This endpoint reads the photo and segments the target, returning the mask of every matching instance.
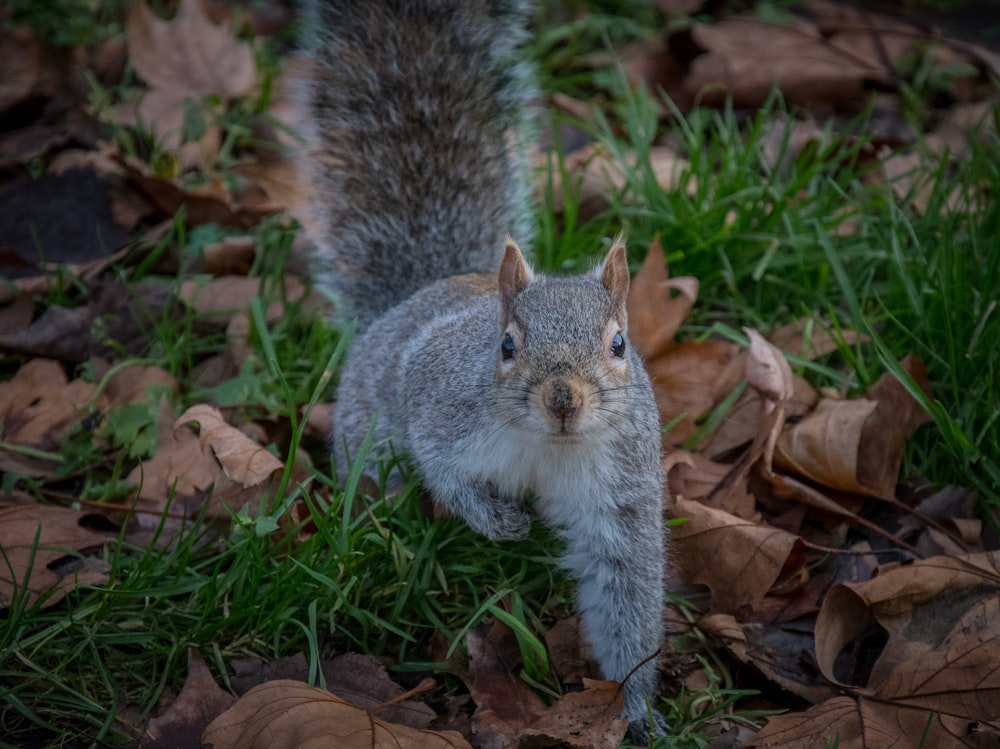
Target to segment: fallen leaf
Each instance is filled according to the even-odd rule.
[[[0,433],[4,442],[35,447],[45,450],[58,450],[69,430],[87,415],[89,402],[96,389],[96,385],[77,379],[70,382],[59,363],[48,359],[32,359],[20,367],[12,379],[0,383]],[[102,396],[93,405],[95,409],[106,405],[106,399]]]
[[[623,709],[622,689],[618,682],[598,680],[584,678],[584,690],[566,694],[561,697],[518,736],[518,746],[528,749],[535,747],[548,747],[554,744],[591,749],[616,749],[620,747],[628,726],[628,719],[620,716]]]
[[[255,687],[209,725],[200,740],[216,749],[327,749],[335,745],[339,749],[472,749],[463,737],[454,731],[436,732],[390,723],[344,701],[329,692],[297,681],[278,680]]]
[[[736,345],[726,341],[709,340],[705,341],[686,341],[670,349],[659,357],[646,360],[645,364],[652,383],[661,421],[671,425],[667,438],[670,444],[679,445],[697,432],[697,419],[719,404],[741,382],[745,370],[746,352]]]
[[[804,561],[804,546],[798,537],[776,528],[748,521],[698,503],[675,497],[670,504],[670,516],[685,520],[671,530],[671,556],[687,580],[708,586],[712,593],[712,607],[715,612],[735,613],[754,608],[780,579],[800,567]]]
[[[149,719],[139,749],[173,749],[198,746],[203,732],[210,722],[233,705],[237,699],[217,685],[199,652],[192,647],[189,651],[189,672],[179,695],[160,716]]]
[[[228,423],[216,408],[204,405],[195,405],[186,410],[175,422],[175,428],[196,420],[200,426],[200,440],[203,447],[210,447],[221,465],[226,476],[233,481],[247,487],[253,487],[265,481],[276,471],[284,468],[284,464],[265,448]]]
[[[751,13],[725,18],[714,24],[695,24],[691,29],[691,39],[707,53],[694,57],[685,85],[687,96],[713,106],[729,96],[736,107],[757,107],[765,102],[776,85],[781,89],[785,102],[815,109],[836,105],[851,108],[863,105],[872,82],[888,87],[895,85],[895,72],[889,69],[881,58],[858,53],[846,42],[842,45],[824,36],[814,24],[800,18],[790,18],[786,24],[767,23]],[[913,37],[904,40],[908,46]]]
[[[184,100],[198,101],[209,94],[227,98],[247,94],[257,85],[257,74],[252,46],[237,40],[229,24],[214,24],[205,13],[200,0],[183,0],[179,5],[176,16],[168,21],[157,18],[144,0],[132,4],[126,27],[130,60],[141,78],[148,84],[149,89],[118,109],[119,117],[128,124],[141,124],[159,137],[164,148],[179,153],[184,166],[200,166],[216,156],[221,136],[217,126],[208,126],[198,142],[183,144],[185,112]]]
[[[95,559],[88,564],[85,558],[63,568],[58,567],[59,561],[75,553],[98,548],[114,540],[116,535],[107,519],[96,513],[83,513],[63,507],[24,502],[15,504],[0,505],[0,545],[5,559],[0,566],[0,608],[8,608],[20,588],[25,597],[26,606],[31,606],[44,596],[44,607],[54,605],[79,585],[99,585],[108,582],[107,567]]]
[[[749,328],[743,328],[750,341],[749,356],[747,362],[746,377],[748,384],[772,402],[781,403],[790,399],[794,393],[793,376],[787,360],[781,353],[779,349],[769,342],[756,330]]]
[[[717,463],[698,453],[687,453],[678,449],[670,451],[664,459],[664,466],[668,476],[671,496],[680,497],[690,500],[698,500],[705,505],[754,522],[760,520],[760,515],[757,511],[755,499],[747,489],[745,480],[741,482],[735,482],[729,491],[717,491],[722,481],[733,472],[734,466],[730,464]]]
[[[137,466],[125,477],[128,483],[141,486],[140,497],[153,503],[160,512],[172,496],[182,503],[186,500],[204,496],[207,491],[222,475],[221,467],[195,431],[186,425],[175,426],[175,420],[165,396],[160,403],[159,430],[159,444],[156,452],[151,459]]]
[[[823,740],[837,736],[843,749],[860,749],[876,746],[925,746],[942,747],[995,746],[1000,734],[1000,570],[1000,552],[959,557],[934,557],[884,571],[869,581],[837,585],[826,597],[816,624],[817,663],[827,678],[850,692],[801,713],[773,718],[754,740],[753,746],[786,747],[819,746]],[[883,642],[880,653],[856,652],[859,646]]]
[[[739,661],[752,667],[783,688],[812,703],[819,703],[836,696],[839,690],[822,676],[816,663],[813,637],[814,631],[811,621],[800,621],[780,626],[765,625],[752,622],[740,623],[730,614],[716,613],[698,619],[698,628],[722,643]]]
[[[629,322],[629,337],[644,359],[662,355],[675,344],[674,339],[677,331],[690,312],[697,298],[699,286],[698,281],[692,277],[668,278],[664,254],[658,236],[649,246],[645,260],[630,285],[627,307]]]
[[[886,373],[870,390],[865,399],[843,401],[826,399],[820,401],[815,410],[801,421],[785,430],[778,439],[774,456],[775,465],[831,488],[879,498],[894,497],[905,441],[916,427],[930,418],[923,408],[890,373]],[[925,391],[930,390],[923,365],[913,357],[906,357],[901,363]]]

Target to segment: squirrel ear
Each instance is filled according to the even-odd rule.
[[[531,280],[533,276],[531,269],[527,265],[520,249],[513,239],[508,237],[498,279],[502,314],[504,327],[509,319],[509,313],[515,297]]]
[[[600,268],[600,281],[611,297],[613,308],[613,313],[623,329],[625,329],[627,320],[626,302],[628,295],[630,281],[625,242],[623,237],[620,233],[615,239],[604,262]]]

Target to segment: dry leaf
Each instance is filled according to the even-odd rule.
[[[816,652],[819,665],[826,677],[852,692],[816,706],[805,713],[772,718],[752,744],[763,747],[820,746],[822,741],[839,734],[839,746],[850,749],[879,746],[994,747],[1000,736],[1000,552],[959,557],[938,557],[891,569],[866,582],[838,585],[825,598],[816,626]],[[865,642],[885,643],[873,664],[871,652],[861,659],[840,657]]]
[[[622,689],[618,682],[584,678],[584,690],[563,695],[526,729],[519,736],[519,746],[529,749],[533,747],[548,747],[554,744],[589,749],[619,749],[628,726],[628,719],[620,716],[623,709]]]
[[[189,660],[190,664],[188,675],[179,695],[162,714],[149,720],[139,749],[175,749],[179,747],[194,747],[199,745],[202,733],[211,721],[233,705],[237,699],[216,684],[209,669],[198,651],[191,647]]]
[[[831,488],[881,498],[894,496],[905,441],[917,426],[929,420],[929,416],[923,408],[890,373],[886,373],[870,390],[867,398],[849,401],[821,400],[812,414],[783,432],[778,440],[774,456],[775,465]],[[909,355],[900,363],[926,392],[930,390],[922,362]]]
[[[708,52],[694,58],[684,88],[693,100],[700,96],[703,103],[714,104],[731,95],[736,107],[756,107],[763,103],[777,84],[788,103],[817,107],[834,104],[853,107],[864,103],[872,81],[890,88],[895,82],[893,72],[880,60],[856,54],[854,50],[831,42],[811,23],[798,18],[782,25],[765,22],[751,14],[725,18],[714,24],[695,24],[691,30],[692,40]]]
[[[175,429],[193,420],[200,423],[200,440],[203,447],[210,447],[221,465],[226,476],[231,480],[245,487],[253,487],[265,481],[276,471],[284,468],[284,464],[266,449],[237,429],[227,423],[219,410],[208,405],[195,405],[188,409],[175,421]]]
[[[183,166],[199,166],[213,159],[221,142],[219,128],[209,126],[199,142],[182,145],[186,99],[198,100],[207,95],[217,95],[224,98],[247,94],[257,85],[257,75],[252,47],[248,43],[238,41],[229,25],[213,23],[205,14],[200,0],[181,0],[175,17],[168,21],[157,18],[145,0],[139,0],[132,5],[126,27],[130,60],[149,88],[135,99],[119,108],[119,115],[126,124],[142,124],[159,137],[164,148],[180,153]]]
[[[78,379],[69,381],[59,363],[48,359],[32,359],[23,365],[12,379],[0,383],[0,431],[4,441],[19,445],[27,445],[46,450],[58,450],[70,428],[87,416],[87,406],[96,389],[95,385]],[[93,406],[100,408],[107,404],[102,395]]]
[[[712,593],[712,610],[728,613],[736,613],[745,608],[755,608],[772,587],[784,576],[802,565],[804,548],[799,538],[779,529],[748,521],[682,498],[674,498],[671,507],[671,516],[686,519],[672,530],[672,558],[688,580],[708,586]]]
[[[703,342],[687,341],[672,348],[661,356],[645,362],[653,386],[661,422],[673,424],[667,437],[670,443],[677,446],[697,431],[696,420],[716,406],[739,384],[744,374],[746,352],[736,345],[725,341],[708,340]]]
[[[779,349],[769,342],[756,330],[749,328],[742,328],[750,340],[749,357],[747,361],[746,378],[749,385],[771,401],[781,403],[790,399],[794,392],[793,374],[787,360],[781,353]]]
[[[9,606],[17,588],[27,585],[26,603],[29,607],[47,592],[44,606],[52,606],[79,585],[99,585],[107,582],[106,566],[92,559],[90,564],[84,558],[62,568],[57,562],[76,552],[97,548],[114,540],[116,535],[107,518],[95,513],[84,513],[62,507],[23,502],[11,505],[0,505],[0,545],[5,559],[0,565],[0,609]],[[32,550],[37,533],[38,547]]]
[[[202,743],[211,745],[215,749],[343,749],[472,749],[461,735],[453,731],[435,732],[390,723],[344,701],[329,692],[297,681],[278,680],[255,687],[209,725],[202,737]]]
[[[816,666],[813,639],[814,632],[811,621],[793,623],[782,627],[738,622],[731,614],[711,614],[698,619],[698,628],[722,642],[738,660],[754,668],[783,688],[813,703],[818,703],[836,696],[839,690],[824,679]]]
[[[650,244],[643,264],[631,282],[628,299],[629,338],[644,359],[662,355],[673,346],[676,333],[696,301],[699,287],[698,281],[692,277],[668,278],[664,254],[658,237]]]
[[[521,662],[520,651],[512,631],[499,621],[487,628],[481,627],[469,631],[466,637],[469,662],[467,675],[462,677],[477,705],[471,724],[483,749],[503,749],[517,745],[512,742],[545,711],[545,705],[530,687],[518,677]]]

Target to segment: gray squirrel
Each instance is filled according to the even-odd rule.
[[[626,301],[629,279],[625,245],[618,239],[594,272],[569,278],[532,272],[512,237],[531,235],[528,146],[534,71],[519,55],[532,3],[524,0],[304,0],[304,29],[315,69],[302,91],[319,281],[357,316],[358,333],[344,367],[338,391],[332,450],[341,479],[374,425],[374,443],[407,455],[435,501],[492,541],[524,538],[535,515],[566,542],[562,563],[577,583],[577,607],[603,676],[623,682],[630,737],[639,743],[670,730],[651,705],[657,681],[656,658],[662,634],[664,531],[661,506],[664,484],[658,414],[649,378],[627,338]],[[368,455],[366,474],[378,477],[376,455]]]

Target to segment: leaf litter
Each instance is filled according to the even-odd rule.
[[[693,624],[737,661],[813,707],[768,719],[766,727],[750,739],[719,720],[712,724],[724,746],[819,747],[837,733],[841,747],[875,747],[926,735],[928,746],[994,746],[1000,729],[999,559],[971,511],[970,494],[955,487],[901,499],[900,466],[904,442],[929,416],[907,389],[888,373],[860,399],[818,392],[788,368],[786,355],[812,360],[864,339],[852,330],[831,332],[815,317],[761,334],[747,329],[749,347],[722,339],[689,340],[679,332],[698,298],[698,279],[669,277],[657,243],[634,281],[629,303],[631,336],[647,362],[667,434],[668,512],[674,519],[671,576],[680,592],[703,596]],[[97,259],[63,245],[58,266],[0,250],[0,273],[22,276],[0,287],[0,348],[24,362],[0,386],[0,462],[6,474],[38,478],[43,498],[65,502],[62,452],[69,436],[84,429],[101,448],[101,423],[117,410],[138,405],[156,410],[154,448],[126,477],[127,499],[120,507],[59,506],[11,491],[0,506],[0,608],[22,600],[54,607],[77,587],[109,582],[96,554],[125,528],[125,537],[140,544],[167,520],[177,533],[200,511],[224,522],[268,495],[288,463],[267,447],[267,429],[233,410],[197,403],[177,417],[177,381],[159,368],[129,366],[103,383],[66,375],[77,364],[101,372],[144,339],[141,311],[190,311],[231,338],[227,352],[198,363],[207,385],[235,375],[250,353],[248,303],[260,293],[260,282],[243,277],[254,265],[253,240],[230,237],[206,248],[200,269],[211,281],[186,281],[176,293],[111,282],[109,269],[140,264],[147,249],[105,247]],[[98,179],[111,211],[73,211],[91,222],[80,231],[98,234],[114,224],[150,241],[180,209],[187,226],[253,227],[271,213],[302,205],[302,188],[286,150],[259,150],[233,168],[242,185],[219,177],[219,129],[211,123],[198,138],[183,136],[185,107],[208,96],[227,102],[253,93],[261,83],[251,45],[235,38],[229,22],[209,19],[196,1],[182,0],[173,19],[156,18],[145,1],[134,4],[127,23],[128,59],[148,88],[111,111],[85,113],[76,71],[86,63],[106,82],[120,82],[126,51],[115,47],[55,54],[25,27],[0,42],[0,59],[18,70],[0,84],[0,115],[38,100],[75,102],[74,115],[0,134],[2,164],[49,158],[52,171],[82,168]],[[808,105],[817,116],[853,114],[873,83],[884,89],[875,110],[884,126],[873,179],[890,180],[898,196],[926,208],[930,185],[927,155],[965,158],[970,133],[990,132],[997,101],[982,81],[1000,71],[995,54],[871,11],[811,0],[779,24],[744,13],[683,26],[633,52],[625,68],[633,78],[662,83],[682,112],[696,99],[759,106],[778,83],[787,101]],[[194,650],[188,680],[178,696],[147,724],[147,748],[180,736],[213,745],[309,746],[355,725],[359,745],[466,746],[459,734],[430,732],[429,707],[416,701],[423,725],[408,727],[379,718],[403,688],[360,700],[358,687],[327,678],[331,693],[308,686],[300,669],[289,681],[273,671],[235,703]],[[519,676],[519,656],[509,629],[498,623],[468,632],[468,664],[457,668],[475,703],[467,728],[481,746],[616,746],[624,731],[616,684],[588,681],[594,670],[570,619],[555,623],[545,637],[556,674],[576,689],[549,706]],[[922,152],[895,117],[902,72],[897,63],[929,40],[934,61],[953,70],[948,87],[957,104],[938,118]],[[600,146],[589,145],[566,161],[594,210],[626,186],[622,170]],[[162,170],[95,137],[96,126],[111,122],[149,127],[177,168]],[[665,190],[695,190],[687,161],[666,145],[655,146],[652,167]],[[775,125],[777,141],[789,136],[791,156],[830,135],[808,122],[794,119]],[[668,655],[684,684],[708,683],[705,673],[687,653]],[[78,334],[99,320],[118,320],[107,336],[119,347],[101,348]],[[919,388],[932,397],[921,362],[911,354],[899,363]],[[740,389],[723,420],[705,433],[703,419]],[[299,61],[274,84],[281,101],[302,71]],[[58,289],[71,298],[36,315],[35,302]],[[330,429],[329,405],[310,413],[316,433]],[[666,3],[666,13],[696,13],[703,3]],[[380,664],[355,660],[347,671],[378,675]],[[689,620],[668,610],[671,634],[683,634]],[[35,221],[52,221],[55,203],[46,200]],[[20,185],[3,176],[0,194],[14,195]],[[289,301],[304,293],[301,282],[289,277]],[[563,96],[561,107],[581,113],[588,108]],[[198,185],[182,178],[192,169],[208,174]],[[273,304],[265,316],[273,324],[283,308]],[[309,479],[297,462],[292,483]],[[296,125],[283,103],[282,121]]]

